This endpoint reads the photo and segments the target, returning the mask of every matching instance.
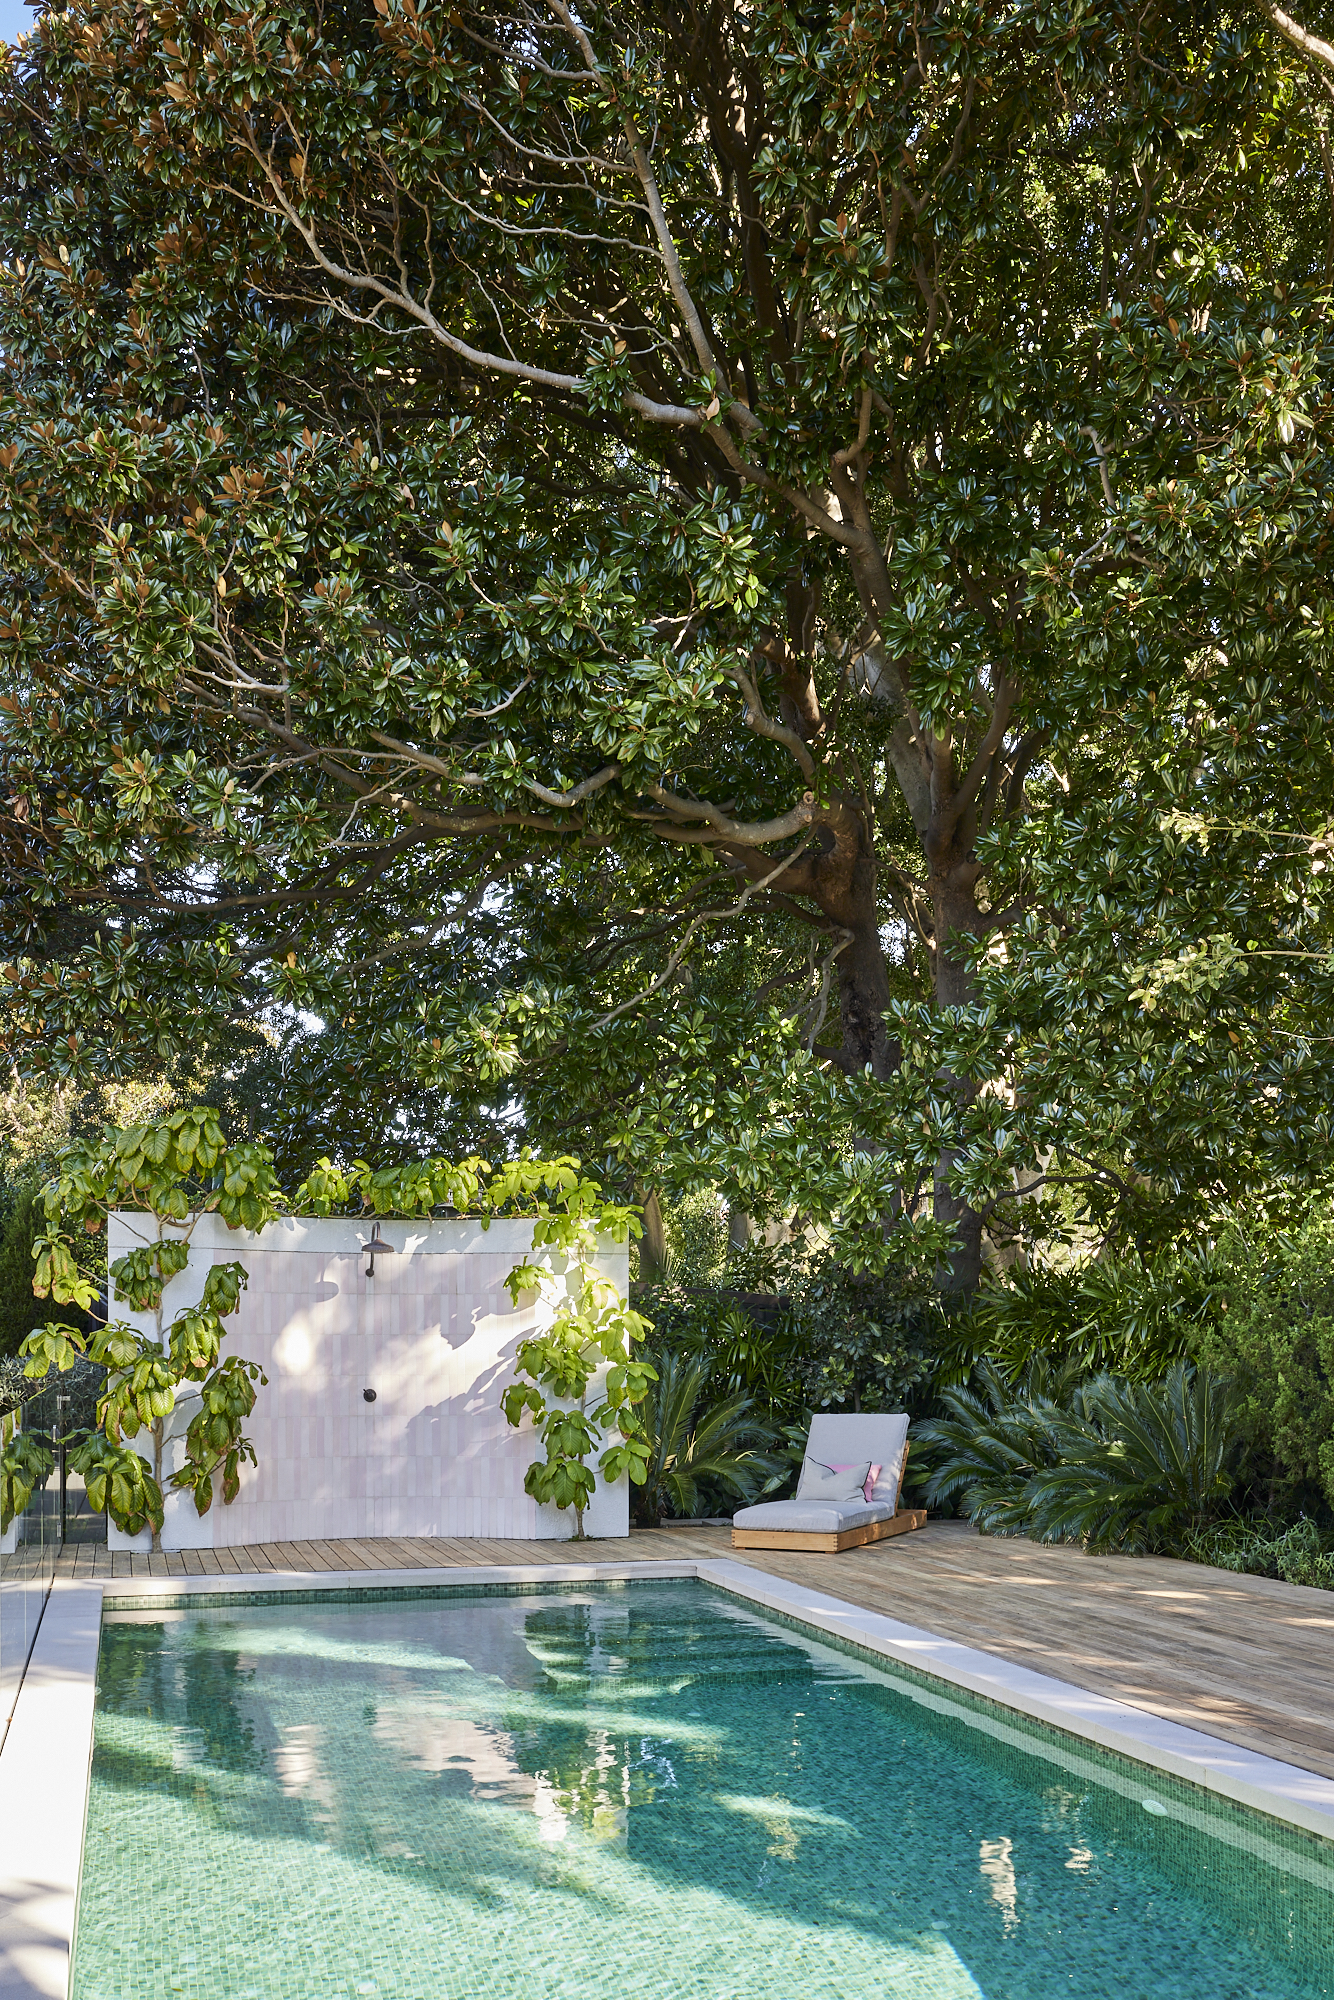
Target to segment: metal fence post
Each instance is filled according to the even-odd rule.
[[[56,1398],[57,1416],[59,1475],[59,1545],[63,1549],[67,1534],[67,1455],[66,1436],[70,1398],[68,1393],[58,1392]]]

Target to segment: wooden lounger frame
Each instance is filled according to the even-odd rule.
[[[751,1529],[732,1525],[732,1545],[734,1549],[766,1549],[826,1553],[835,1553],[920,1529],[927,1521],[926,1509],[899,1508],[892,1517],[835,1532],[816,1533],[793,1531]],[[909,1447],[905,1444],[899,1484],[901,1493],[903,1472],[906,1468]]]

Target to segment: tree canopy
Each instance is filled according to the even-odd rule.
[[[121,1075],[206,1045],[253,1089],[260,1123],[295,1156],[381,1143],[577,1145],[640,1186],[709,1178],[747,1208],[839,1219],[857,1255],[939,1260],[948,1287],[975,1284],[985,1235],[1086,1223],[1123,1242],[1178,1235],[1239,1190],[1267,1199],[1329,1168],[1330,988],[1324,880],[1330,801],[1331,154],[1311,63],[1256,10],[1155,0],[1091,0],[1087,6],[697,4],[288,5],[80,0],[43,18],[0,78],[0,431],[4,1045],[24,1073]]]

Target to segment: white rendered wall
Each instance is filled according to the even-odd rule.
[[[198,1517],[191,1494],[167,1491],[163,1548],[218,1548],[309,1539],[401,1536],[565,1538],[574,1533],[574,1511],[538,1506],[523,1491],[524,1474],[538,1452],[530,1418],[512,1431],[499,1408],[519,1340],[553,1310],[529,1294],[515,1311],[502,1280],[525,1257],[560,1272],[564,1261],[531,1247],[532,1224],[513,1220],[492,1222],[381,1222],[395,1254],[376,1257],[374,1278],[365,1277],[367,1224],[359,1219],[284,1219],[255,1234],[229,1231],[217,1216],[204,1216],[194,1228],[190,1265],[164,1289],[164,1325],[184,1306],[198,1301],[209,1265],[239,1260],[250,1277],[238,1311],[227,1319],[224,1350],[260,1363],[267,1377],[246,1427],[260,1462],[242,1469],[240,1494],[230,1507],[217,1495],[208,1514]],[[606,1487],[600,1479],[584,1528],[598,1538],[628,1534],[629,1481]],[[121,1212],[109,1218],[108,1253],[111,1261],[156,1233],[151,1216]],[[179,1443],[198,1403],[180,1400],[170,1422],[164,1477],[180,1463]],[[624,1294],[628,1284],[628,1250],[606,1244],[596,1266]],[[126,1537],[108,1524],[111,1548],[148,1548],[150,1536]],[[151,1333],[154,1318],[112,1304],[112,1313]],[[146,1433],[134,1441],[147,1457]]]

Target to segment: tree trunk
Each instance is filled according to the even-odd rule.
[[[898,1048],[889,1035],[884,1018],[890,999],[887,970],[877,922],[872,881],[870,893],[871,920],[859,923],[838,962],[840,1014],[843,1032],[842,1053],[844,1066],[850,1073],[864,1071],[868,1065],[877,1079],[888,1077],[898,1065]]]
[[[153,1475],[165,1500],[165,1491],[163,1483],[164,1429],[165,1421],[162,1417],[153,1422],[151,1433],[153,1448],[153,1458],[152,1463]],[[157,1526],[153,1524],[151,1532],[151,1552],[156,1553],[161,1552],[161,1535]],[[158,1318],[160,1323],[161,1313],[159,1308]]]
[[[835,792],[813,829],[821,843],[817,852],[792,867],[785,880],[786,892],[813,900],[827,920],[845,932],[836,959],[842,1043],[817,1043],[817,1052],[853,1076],[869,1071],[878,1080],[894,1074],[902,1054],[884,1019],[891,997],[881,935],[874,842],[861,803]],[[918,822],[927,862],[934,934],[934,997],[938,1007],[964,1006],[973,999],[973,979],[950,946],[960,933],[984,930],[988,922],[975,897],[982,870],[971,853],[971,823],[931,821],[929,814]],[[951,1192],[947,1181],[956,1155],[946,1148],[937,1162],[933,1190],[933,1215],[954,1226],[957,1248],[937,1277],[945,1294],[962,1298],[976,1288],[982,1268],[982,1216]],[[754,880],[773,865],[752,849],[734,855]],[[966,1083],[946,1078],[963,1104],[971,1091]]]
[[[975,991],[973,976],[957,954],[962,933],[978,933],[987,923],[975,897],[980,870],[972,857],[959,857],[951,850],[930,872],[935,941],[934,996],[939,1007],[965,1007],[973,1002]],[[954,1225],[955,1247],[948,1264],[940,1266],[936,1278],[945,1297],[961,1300],[976,1290],[982,1270],[983,1217],[950,1188],[949,1177],[958,1154],[953,1148],[943,1148],[937,1162],[933,1195],[933,1218]],[[975,1093],[975,1085],[948,1075],[942,1079],[962,1109]]]
[[[812,860],[799,886],[815,900],[825,917],[848,933],[836,958],[842,1043],[836,1060],[850,1074],[859,1074],[869,1067],[876,1078],[888,1077],[897,1066],[900,1052],[888,1033],[884,1018],[890,999],[887,970],[880,934],[876,862],[872,835],[860,807],[844,797],[820,830],[822,849]]]
[[[659,1194],[656,1189],[650,1189],[644,1195],[641,1203],[643,1234],[639,1244],[639,1275],[641,1283],[653,1283],[660,1279],[665,1270],[667,1259],[666,1235]]]

